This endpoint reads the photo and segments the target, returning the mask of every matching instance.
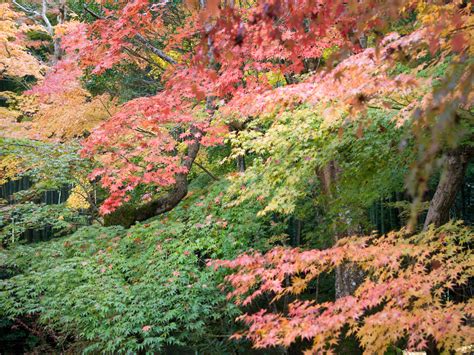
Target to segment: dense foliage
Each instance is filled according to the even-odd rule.
[[[405,0],[393,1],[353,0],[164,1],[15,0],[0,6],[0,104],[0,353],[223,353],[389,354],[415,350],[431,353],[470,353],[473,348],[473,192],[474,120],[473,3],[465,0]]]
[[[127,231],[120,227],[86,226],[69,237],[42,244],[19,246],[3,257],[2,266],[11,275],[3,284],[1,303],[4,316],[15,317],[36,316],[39,322],[54,330],[60,344],[75,337],[87,353],[101,350],[113,352],[139,351],[145,349],[160,350],[175,345],[219,353],[229,351],[225,339],[233,333],[231,321],[238,313],[237,309],[227,302],[217,286],[223,278],[205,266],[207,258],[232,258],[252,245],[264,250],[269,248],[263,239],[265,235],[280,234],[281,225],[255,217],[258,206],[247,204],[238,210],[224,208],[227,202],[221,197],[228,183],[215,183],[204,197],[196,187],[195,194],[184,201],[182,206],[163,218],[146,224],[136,225]]]
[[[447,224],[437,231],[432,228],[427,231],[413,236],[407,235],[405,231],[390,233],[382,237],[371,237],[340,240],[336,246],[328,250],[300,251],[296,249],[288,250],[277,248],[266,254],[243,255],[230,262],[218,262],[214,264],[237,269],[236,273],[226,278],[234,289],[229,296],[238,296],[237,303],[245,305],[265,293],[271,294],[277,300],[288,294],[301,294],[321,273],[330,271],[343,262],[353,263],[366,272],[367,277],[354,294],[340,298],[334,302],[318,303],[312,300],[295,300],[287,305],[286,314],[261,311],[254,314],[245,314],[239,318],[251,326],[246,335],[252,339],[257,347],[268,347],[276,344],[287,346],[299,339],[313,339],[313,345],[309,353],[330,351],[339,341],[342,332],[356,335],[367,353],[383,353],[391,346],[405,343],[409,348],[426,349],[430,340],[434,340],[439,348],[445,351],[452,351],[472,342],[472,329],[464,320],[472,317],[472,299],[468,300],[463,290],[472,275],[472,255],[469,248],[473,231],[458,225]]]

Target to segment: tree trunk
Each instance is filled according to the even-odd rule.
[[[352,295],[360,284],[364,281],[365,274],[362,269],[355,265],[351,263],[344,263],[336,268],[335,273],[336,280],[335,281],[335,297],[336,299],[347,296]]]
[[[336,267],[335,272],[335,297],[336,299],[354,294],[354,293],[357,288],[364,280],[365,274],[363,270],[353,263],[346,262]],[[360,234],[360,225],[350,226],[348,230],[343,234],[335,234],[335,240],[336,242],[344,237],[348,237]],[[342,220],[347,219],[348,218],[342,218]],[[350,223],[349,221],[345,223]]]
[[[145,220],[154,217],[171,210],[187,195],[188,189],[188,181],[187,177],[198,154],[200,147],[200,139],[205,133],[193,124],[190,129],[191,137],[193,137],[193,142],[188,145],[188,149],[186,155],[181,162],[182,166],[186,168],[186,172],[181,174],[177,174],[175,178],[176,181],[172,190],[164,196],[142,205],[136,208],[129,206],[124,206],[113,213],[108,218],[104,218],[104,224],[109,225],[116,224],[124,226],[128,228],[136,222]],[[209,115],[209,121],[211,120],[216,108],[215,105],[215,98],[211,96],[206,96],[206,110]],[[213,45],[211,37],[209,35],[208,40],[209,49],[208,54],[210,66],[214,66]],[[200,0],[201,7],[205,7],[205,0]]]
[[[245,160],[245,156],[241,155],[243,156],[239,156],[236,158],[237,170],[239,172],[245,172],[246,168]]]
[[[359,267],[351,263],[343,263],[335,269],[335,295],[336,299],[353,294],[356,289],[363,281],[365,274]],[[335,198],[334,194],[338,192],[334,188],[338,181],[340,173],[340,169],[335,161],[331,161],[325,168],[318,172],[318,175],[322,185],[322,192],[331,198]],[[344,237],[358,234],[359,225],[352,225],[354,224],[351,220],[350,212],[348,209],[347,213],[341,213],[340,219],[340,223],[348,226],[347,230],[343,232],[335,230],[334,233],[334,241],[337,242]]]
[[[56,37],[53,41],[54,48],[53,61],[55,63],[60,60],[62,59],[64,53],[62,48],[61,47],[61,39]],[[59,4],[59,9],[58,7],[59,12],[57,18],[58,25],[59,24],[63,24],[66,20],[66,14],[67,16],[66,10],[66,2],[65,0],[61,0]]]
[[[424,231],[432,224],[436,227],[443,225],[449,221],[449,212],[454,203],[457,192],[462,184],[466,169],[469,162],[473,154],[473,149],[459,149],[454,151],[448,152],[444,162],[442,174],[434,195],[430,203],[429,209],[424,224]]]
[[[187,176],[200,149],[200,140],[195,136],[201,136],[202,132],[194,126],[191,129],[191,134],[195,139],[188,147],[187,153],[182,162],[182,166],[187,168],[187,173],[176,174],[174,187],[166,195],[139,206],[135,208],[129,205],[125,205],[119,208],[111,214],[105,216],[104,221],[104,225],[108,226],[113,225],[121,225],[127,228],[139,221],[143,221],[171,210],[187,195],[188,189],[188,183]]]

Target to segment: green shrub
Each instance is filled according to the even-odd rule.
[[[222,192],[227,186],[226,180],[215,184],[211,190],[199,190],[197,180],[192,196],[186,199],[172,212],[149,223],[136,225],[128,230],[118,227],[89,226],[81,228],[71,236],[44,243],[17,246],[3,253],[1,268],[11,270],[15,275],[0,282],[0,317],[12,319],[30,314],[39,315],[39,321],[45,328],[54,330],[61,346],[75,346],[86,352],[135,353],[141,351],[163,351],[171,346],[183,346],[211,353],[225,353],[233,344],[227,339],[235,330],[232,321],[238,313],[237,309],[226,301],[218,286],[222,281],[223,274],[206,267],[206,258],[232,258],[250,245],[264,249],[271,246],[267,237],[282,232],[281,226],[265,218],[256,218],[257,205],[248,204],[228,209]]]

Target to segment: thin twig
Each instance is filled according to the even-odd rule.
[[[160,49],[157,48],[153,45],[144,37],[140,34],[137,34],[134,39],[140,43],[163,60],[173,65],[177,64],[177,62],[172,58],[165,53]],[[84,4],[84,10],[97,19],[104,19],[104,17],[94,12],[88,8],[86,4]]]
[[[111,117],[114,115],[112,115],[108,108],[99,96],[97,97],[99,101],[102,105],[108,114],[110,118]]]
[[[220,180],[207,169],[196,161],[194,161],[194,165],[195,164],[205,172],[212,178],[216,181],[218,181]]]

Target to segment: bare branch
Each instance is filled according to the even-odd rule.
[[[145,57],[140,54],[132,49],[127,47],[124,47],[125,50],[130,54],[135,56],[147,62],[147,63],[160,69],[163,70],[164,68],[159,65],[148,58]]]
[[[140,133],[146,134],[153,137],[158,137],[156,136],[158,135],[153,132],[140,127],[136,127],[135,129],[134,127],[134,130]]]
[[[178,63],[172,58],[166,54],[161,50],[152,45],[147,39],[140,34],[137,34],[136,39],[136,40],[142,44],[148,49],[163,60],[169,63],[174,65]]]
[[[194,164],[204,171],[206,173],[213,179],[216,181],[219,181],[219,178],[218,178],[206,168],[202,165],[196,161],[194,161]]]
[[[96,13],[95,12],[88,8],[86,4],[83,5],[84,10],[92,16],[97,19],[103,19],[105,18],[100,15]]]
[[[47,16],[47,2],[46,0],[42,0],[42,9],[41,16],[43,20],[45,23],[48,33],[52,36],[54,35],[54,32],[53,27],[50,22]]]
[[[20,9],[25,12],[31,14],[38,16],[41,16],[38,12],[32,9],[20,4],[15,0],[11,1]]]

